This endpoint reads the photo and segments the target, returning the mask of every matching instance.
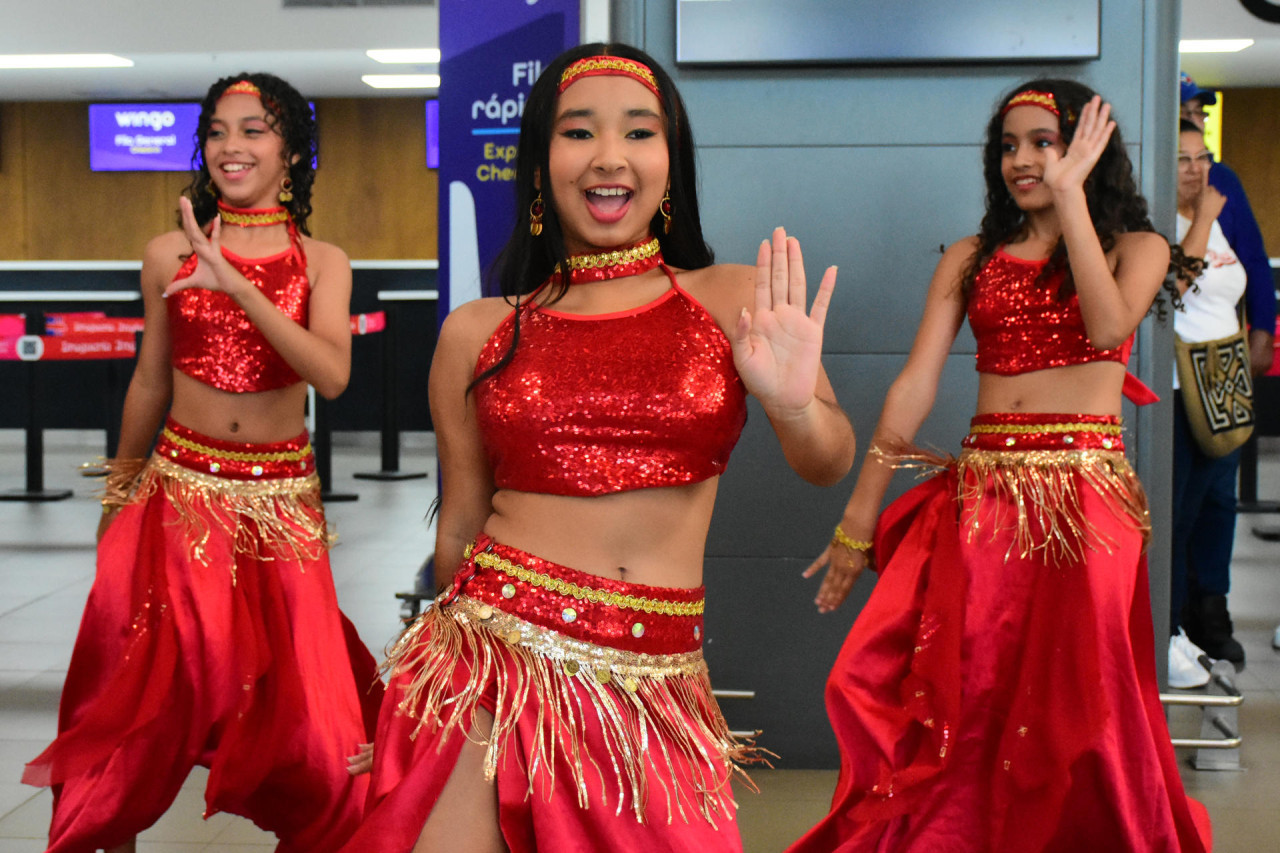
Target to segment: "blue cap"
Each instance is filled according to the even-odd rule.
[[[1200,99],[1202,106],[1213,105],[1217,103],[1217,97],[1214,91],[1200,88],[1191,77],[1184,72],[1180,72],[1180,103],[1184,103],[1194,98]]]

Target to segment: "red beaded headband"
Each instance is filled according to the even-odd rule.
[[[232,95],[239,94],[247,94],[252,95],[261,99],[261,90],[257,85],[248,80],[239,80],[226,88],[219,97],[219,99]]]
[[[561,94],[572,84],[583,77],[592,76],[624,76],[635,80],[645,86],[661,101],[662,97],[655,75],[649,67],[637,61],[615,56],[590,56],[573,62],[564,70],[556,93]]]
[[[1060,111],[1056,103],[1055,97],[1052,93],[1034,90],[1025,90],[1013,95],[1001,111],[1002,117],[1015,107],[1027,105],[1039,107],[1060,116]]]
[[[263,96],[259,87],[251,81],[242,79],[228,86],[219,96],[218,101],[230,95],[243,94],[251,95],[259,99],[265,107],[275,113],[279,113],[278,105],[272,98]]]

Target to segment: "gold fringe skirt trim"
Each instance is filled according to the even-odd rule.
[[[493,780],[521,716],[536,708],[535,740],[528,745],[528,794],[533,795],[539,775],[543,775],[544,799],[554,790],[557,769],[568,766],[580,808],[587,809],[592,798],[584,762],[595,768],[603,786],[596,796],[608,803],[607,781],[610,770],[618,795],[615,813],[622,814],[629,796],[634,817],[643,824],[652,788],[661,788],[666,801],[668,824],[695,811],[712,825],[735,804],[729,782],[735,771],[755,791],[741,764],[767,761],[771,754],[732,734],[716,703],[701,650],[667,655],[644,654],[592,644],[546,629],[462,594],[445,607],[432,606],[399,638],[383,667],[393,676],[410,675],[397,709],[418,721],[413,737],[425,726],[438,737],[438,751],[450,736],[459,734],[485,747],[485,780]],[[485,738],[474,734],[476,713],[489,690],[494,700],[492,732]],[[588,731],[598,727],[607,755],[590,754]],[[461,667],[466,682],[455,691],[454,684]],[[646,774],[647,763],[663,770]]]
[[[304,563],[318,559],[333,545],[321,503],[319,479],[316,475],[248,481],[230,479],[197,472],[154,454],[141,476],[130,502],[143,503],[160,491],[179,516],[175,523],[183,525],[193,558],[208,566],[207,544],[216,530],[231,538],[233,552],[266,561],[284,557]],[[231,565],[232,583],[237,579]]]
[[[1122,452],[1111,450],[1028,450],[1016,451],[965,449],[955,462],[962,515],[961,523],[970,540],[988,530],[993,541],[1012,527],[1015,531],[1009,552],[1026,558],[1037,555],[1049,564],[1080,563],[1090,550],[1111,552],[1116,543],[1106,522],[1094,523],[1087,515],[1081,496],[1082,485],[1098,493],[1111,513],[1142,534],[1144,550],[1149,541],[1151,529],[1148,505],[1142,485]]]

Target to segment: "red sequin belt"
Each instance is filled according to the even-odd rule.
[[[441,606],[452,604],[462,595],[483,622],[486,611],[500,613],[583,642],[647,655],[669,655],[696,651],[702,647],[704,588],[671,588],[627,583],[568,568],[496,542],[483,533],[467,549],[450,591],[438,601]]]
[[[971,421],[970,433],[962,442],[963,447],[970,450],[1017,451],[1067,450],[1072,451],[1100,450],[1124,452],[1122,419],[1109,415],[1042,413],[990,413],[975,416]]]
[[[306,432],[286,441],[267,443],[230,442],[205,436],[178,423],[169,417],[157,442],[155,453],[162,458],[192,471],[228,479],[247,480],[264,480],[310,476],[315,470],[312,448]]]

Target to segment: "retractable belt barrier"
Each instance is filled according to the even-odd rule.
[[[40,421],[38,386],[34,363],[57,361],[93,361],[134,359],[137,354],[137,334],[143,331],[143,318],[116,318],[94,311],[39,314],[0,314],[0,361],[22,361],[30,364],[26,371],[27,424],[25,428],[26,470],[26,489],[0,492],[0,500],[43,501],[62,500],[73,495],[70,489],[47,490],[43,486],[43,425]],[[331,493],[331,429],[323,400],[317,400],[314,445],[318,472],[326,500],[354,500],[357,496]],[[361,336],[383,332],[388,327],[385,310],[351,315],[350,320],[351,334]],[[384,425],[384,449],[387,429],[392,430],[398,445],[398,431],[393,423]]]

